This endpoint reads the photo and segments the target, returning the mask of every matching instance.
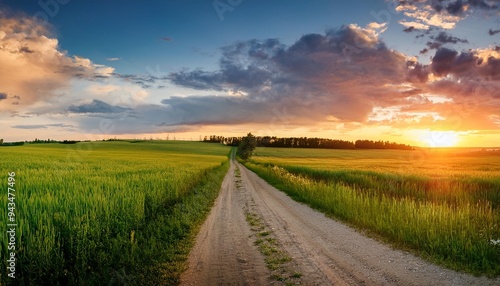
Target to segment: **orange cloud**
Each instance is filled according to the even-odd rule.
[[[32,105],[37,102],[46,100],[56,95],[58,91],[68,87],[72,78],[95,79],[109,76],[114,72],[113,68],[92,63],[89,59],[82,58],[77,56],[69,57],[65,51],[60,50],[57,39],[50,36],[49,28],[24,15],[10,17],[0,14],[0,92],[7,94],[8,99],[0,101],[0,110],[13,110]]]

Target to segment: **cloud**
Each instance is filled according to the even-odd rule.
[[[89,86],[86,90],[93,95],[109,94],[116,91],[120,90],[120,86],[116,85],[113,85],[109,84],[105,85],[97,84],[98,85],[93,85]]]
[[[201,90],[238,94],[241,96],[214,96],[178,98],[170,98],[163,101],[171,117],[163,117],[163,126],[207,124],[222,124],[226,122],[266,123],[272,120],[274,111],[286,107],[289,124],[305,124],[314,125],[323,122],[366,123],[374,109],[395,108],[395,117],[411,118],[418,109],[423,119],[429,111],[433,112],[433,120],[421,120],[422,126],[430,127],[434,124],[450,126],[454,115],[474,114],[475,118],[455,128],[492,128],[499,125],[490,117],[499,112],[500,86],[499,52],[494,49],[460,51],[440,46],[446,44],[464,43],[468,41],[443,32],[430,36],[435,41],[428,45],[436,50],[430,64],[423,64],[387,47],[370,27],[362,28],[355,25],[349,25],[330,30],[323,34],[307,34],[288,47],[276,39],[243,41],[223,48],[218,70],[185,70],[168,75],[174,84]],[[434,100],[426,100],[425,105],[411,99],[418,97],[427,98],[430,93],[442,99],[447,104]],[[489,107],[483,108],[481,104],[471,102],[472,97],[489,103]],[[463,112],[474,103],[478,109],[472,113]],[[450,114],[450,110],[458,110],[456,114]]]
[[[222,74],[214,72],[208,72],[201,70],[189,71],[185,70],[187,71],[182,71],[170,74],[169,78],[174,84],[200,90],[204,90],[209,89],[219,91],[223,91],[222,83],[224,80]]]
[[[135,82],[143,82],[148,85],[166,79],[177,85],[197,90],[212,91],[215,95],[207,96],[168,97],[161,101],[161,105],[151,104],[141,104],[129,109],[99,101],[71,106],[67,111],[75,113],[92,113],[92,116],[79,116],[74,118],[83,130],[91,130],[100,125],[102,120],[110,120],[114,125],[106,133],[122,134],[156,132],[168,132],[174,130],[184,130],[197,127],[232,124],[255,124],[265,126],[285,125],[290,126],[325,124],[337,122],[364,122],[374,106],[388,106],[408,96],[397,86],[408,77],[407,57],[388,48],[378,37],[386,25],[368,25],[365,29],[355,25],[348,25],[320,34],[306,34],[289,47],[276,39],[242,41],[222,48],[218,69],[210,71],[200,69],[179,71],[162,78],[151,76],[123,75],[119,77]]]
[[[404,32],[409,33],[414,31],[415,29],[415,27],[413,26],[408,26],[407,28],[403,30]]]
[[[445,29],[453,29],[457,23],[461,21],[471,14],[478,13],[494,16],[499,10],[499,6],[492,1],[478,0],[403,0],[392,0],[396,5],[396,11],[401,12],[408,18],[399,22],[406,27],[409,27],[409,23],[417,29],[427,29],[430,27],[437,27]]]
[[[227,96],[192,96],[190,97],[172,97],[168,99],[164,99],[162,102],[167,113],[161,117],[164,120],[156,125],[161,126],[189,125],[220,124],[225,124],[228,122],[235,124],[239,124],[251,122],[256,123],[262,123],[269,120],[268,116],[260,116],[261,110],[270,110],[266,106],[267,102],[258,102],[250,100],[246,98],[242,98]]]
[[[438,124],[443,128],[453,123],[451,111],[455,110],[464,118],[463,114],[474,117],[456,128],[493,129],[499,124],[494,114],[500,114],[500,80],[499,51],[495,48],[459,52],[443,45],[462,43],[467,41],[443,32],[435,34],[425,33],[431,40],[427,52],[432,48],[436,51],[429,64],[421,63],[416,59],[391,49],[380,38],[387,24],[370,24],[363,28],[356,25],[347,25],[318,34],[306,34],[289,46],[276,39],[241,41],[221,48],[218,67],[212,70],[186,69],[168,74],[151,74],[139,75],[115,73],[111,67],[96,64],[84,57],[70,57],[58,48],[57,39],[51,38],[45,26],[30,26],[34,32],[23,27],[23,21],[11,21],[12,29],[0,34],[0,42],[5,48],[0,49],[0,60],[11,67],[12,75],[5,73],[5,78],[0,77],[0,85],[5,98],[0,101],[0,107],[17,102],[23,105],[44,101],[45,105],[74,79],[100,81],[84,90],[92,95],[92,101],[67,102],[59,112],[75,121],[82,130],[91,132],[104,121],[113,123],[103,133],[110,134],[155,133],[191,130],[206,125],[246,124],[300,126],[325,126],[339,124],[358,126],[373,124],[393,124],[404,127],[409,122],[418,120],[423,128]],[[122,101],[111,101],[108,94],[120,94],[119,89],[108,81],[100,85],[102,79],[112,78],[151,89],[168,81],[176,85],[213,94],[209,96],[194,95],[185,97],[165,95],[160,104],[133,103],[129,106]],[[375,122],[371,118],[376,110],[391,110],[391,118]],[[41,124],[37,125],[17,125],[13,128],[28,129],[59,128],[52,125]],[[429,99],[429,93],[449,100],[443,104]],[[407,8],[412,14],[419,11]],[[432,6],[429,11],[437,13]],[[22,30],[25,35],[18,35]]]
[[[75,113],[118,113],[130,110],[130,108],[123,107],[119,106],[114,106],[100,100],[94,99],[93,101],[89,103],[85,103],[78,105],[71,105],[68,109],[68,111]]]
[[[122,79],[126,81],[139,86],[145,89],[148,89],[153,87],[157,87],[163,82],[167,80],[168,78],[167,76],[150,74],[122,74],[114,73],[113,75],[118,78]]]
[[[428,66],[423,65],[414,61],[409,61],[407,64],[409,68],[408,74],[408,78],[407,79],[412,82],[416,82],[425,83],[428,81],[430,72],[428,68]]]
[[[238,91],[245,95],[246,104],[242,105],[241,109],[250,104],[261,106],[255,117],[262,121],[272,117],[271,109],[286,105],[290,113],[317,120],[332,118],[340,120],[364,121],[374,105],[385,105],[398,100],[402,95],[391,84],[397,84],[405,80],[408,71],[405,56],[388,48],[378,37],[378,31],[371,25],[364,29],[352,24],[328,31],[324,34],[311,34],[305,35],[292,45],[287,47],[274,38],[261,41],[251,40],[224,47],[220,61],[220,69],[216,71],[186,70],[169,75],[172,82],[178,85],[198,89],[218,91]],[[176,106],[180,102],[174,102],[172,106]]]
[[[105,60],[110,61],[118,61],[121,59],[117,57],[111,57],[113,58],[108,58]]]
[[[499,9],[499,6],[495,2],[497,1],[481,0],[414,0],[396,0],[397,6],[396,10],[401,11],[412,10],[412,11],[416,10],[420,7],[424,6],[429,8],[433,10],[438,13],[447,13],[451,15],[463,15],[471,10],[475,10],[494,11]]]
[[[500,114],[500,53],[494,49],[479,49],[460,52],[447,48],[440,48],[436,52],[428,66],[422,66],[423,70],[429,74],[428,80],[417,85],[422,89],[422,94],[431,94],[439,96],[446,100],[441,103],[429,102],[422,104],[410,104],[401,109],[402,112],[419,112],[426,113],[433,111],[438,117],[434,125],[428,123],[422,123],[434,128],[438,126],[443,129],[462,130],[491,130],[500,128],[500,122],[495,121],[496,114]]]
[[[36,125],[17,125],[11,126],[12,128],[21,129],[45,129],[53,127],[66,128],[71,128],[75,127],[73,125],[63,124],[40,124]]]
[[[498,30],[489,29],[488,33],[489,33],[490,36],[492,36],[498,33],[500,33],[500,29]]]
[[[448,33],[442,31],[437,34],[438,35],[432,35],[428,37],[434,41],[428,41],[426,44],[427,48],[424,49],[420,51],[421,55],[426,53],[430,50],[436,50],[440,48],[444,45],[447,44],[468,43],[469,43],[467,39],[463,39],[449,35]]]
[[[441,48],[443,44],[440,42],[436,41],[432,42],[430,41],[426,43],[427,46],[429,50],[437,49]]]
[[[492,49],[480,50],[473,50],[460,53],[454,50],[446,48],[441,48],[436,51],[436,53],[432,59],[431,67],[434,74],[441,77],[452,75],[456,78],[461,79],[479,79],[491,81],[500,81],[500,53]]]
[[[388,48],[373,27],[362,28],[355,25],[347,25],[321,34],[306,34],[290,45],[286,45],[275,39],[241,41],[221,48],[221,55],[218,68],[213,70],[196,69],[179,71],[160,78],[150,75],[120,75],[125,80],[152,85],[160,81],[168,80],[180,86],[213,93],[213,95],[172,96],[164,98],[159,105],[139,103],[129,108],[122,104],[116,105],[100,100],[72,105],[66,110],[82,131],[107,134],[130,134],[176,132],[199,130],[205,126],[248,126],[272,132],[308,126],[306,128],[335,128],[340,125],[352,128],[384,126],[395,128],[426,128],[444,130],[492,130],[500,128],[496,114],[500,114],[500,78],[498,64],[500,57],[496,48],[460,52],[450,48],[439,47],[428,64],[422,64],[415,59]],[[455,41],[453,35],[432,36],[442,42]],[[95,130],[100,126],[108,126],[103,130]]]
[[[429,37],[437,42],[444,44],[449,43],[457,44],[455,43],[468,43],[468,41],[467,39],[463,39],[456,37],[450,35],[445,32],[441,31],[435,36],[433,36]]]
[[[91,60],[79,56],[75,56],[70,60],[72,60],[71,64],[63,67],[62,71],[67,72],[72,76],[75,77],[83,78],[92,80],[98,78],[107,78],[113,76],[114,68],[103,65],[96,64],[91,62]]]
[[[7,93],[1,92],[0,93],[0,100],[4,100],[7,99],[8,95],[7,97]]]
[[[163,37],[160,39],[166,42],[171,42],[174,40],[172,38],[168,37]]]
[[[414,28],[423,29],[421,28],[427,29],[432,26],[441,28],[446,29],[452,29],[455,27],[456,23],[460,21],[461,17],[458,16],[448,15],[438,13],[434,13],[428,6],[425,6],[420,9],[416,11],[408,12],[404,12],[405,16],[413,20],[415,22],[410,22],[416,27]],[[399,23],[404,23],[403,21]]]
[[[372,32],[374,35],[378,36],[383,33],[388,29],[388,27],[387,23],[382,23],[372,22],[368,24],[365,29],[368,31]]]
[[[110,77],[113,72],[113,68],[96,64],[85,58],[77,56],[69,57],[67,53],[59,48],[58,40],[51,36],[50,28],[37,22],[32,18],[22,14],[12,16],[0,11],[0,61],[2,65],[0,72],[0,84],[6,93],[18,96],[18,98],[3,100],[0,106],[0,110],[12,110],[13,101],[17,102],[20,109],[38,102],[46,101],[55,96],[70,85],[72,79],[97,80]]]
[[[414,21],[401,20],[399,23],[408,29],[411,29],[412,31],[416,29],[417,30],[427,30],[431,27],[428,25],[420,22]]]

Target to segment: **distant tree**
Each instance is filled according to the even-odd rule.
[[[0,145],[4,144],[3,143],[3,139],[0,139]]]
[[[255,136],[250,133],[249,132],[245,138],[244,136],[238,146],[237,152],[238,156],[244,160],[248,160],[251,156],[257,145],[257,140]]]

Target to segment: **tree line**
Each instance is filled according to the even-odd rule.
[[[415,148],[409,145],[386,141],[362,140],[350,141],[324,138],[292,137],[260,136],[255,137],[257,147],[271,147],[294,148],[313,148],[336,149],[387,149],[412,150]],[[227,137],[214,135],[208,136],[210,137],[205,136],[203,142],[218,143],[230,146],[238,146],[242,141],[244,137]]]
[[[49,139],[45,140],[36,138],[32,141],[27,141],[29,140],[24,141],[12,142],[6,142],[5,143],[3,139],[0,139],[0,146],[21,146],[25,144],[25,143],[30,144],[48,144],[52,143],[69,144],[75,144],[83,141],[73,140],[63,140],[61,141]]]
[[[2,139],[0,139],[0,146],[20,146],[24,145],[24,142],[20,141],[22,142],[4,142],[4,140]]]

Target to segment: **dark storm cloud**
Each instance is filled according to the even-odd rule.
[[[91,103],[78,105],[71,105],[68,109],[68,111],[75,113],[118,113],[130,110],[129,108],[122,107],[118,106],[114,106],[100,100],[94,99]]]
[[[7,93],[0,92],[0,100],[4,100],[7,99],[8,96]]]
[[[488,34],[491,36],[496,35],[494,34],[500,33],[500,29],[497,30],[489,29]]]

